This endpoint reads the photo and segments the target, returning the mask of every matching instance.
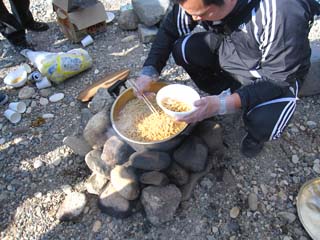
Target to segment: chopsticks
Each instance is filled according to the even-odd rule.
[[[145,95],[145,94],[142,93],[141,95],[142,99],[148,107],[151,112],[155,114],[159,115],[159,113],[153,105]],[[138,88],[134,81],[130,79],[127,80],[135,91],[138,92]]]

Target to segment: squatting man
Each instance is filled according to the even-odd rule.
[[[201,121],[212,116],[231,113],[238,109],[242,110],[246,133],[241,143],[241,152],[248,157],[254,157],[262,150],[264,142],[279,138],[288,124],[294,113],[299,89],[309,68],[311,52],[308,39],[309,29],[315,14],[319,14],[320,10],[319,4],[313,0],[187,0],[176,0],[172,9],[163,22],[137,80],[138,95],[148,90],[149,83],[157,80],[171,53],[176,63],[184,68],[196,85],[202,90],[210,94],[193,103],[197,107],[197,111],[176,120],[191,123]],[[190,33],[199,23],[206,31]],[[225,94],[225,89],[230,89],[232,94]]]

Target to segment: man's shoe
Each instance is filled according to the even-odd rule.
[[[0,91],[0,105],[4,105],[6,102],[7,104],[8,98],[7,94],[1,93]]]
[[[249,133],[247,133],[242,140],[241,145],[241,151],[244,156],[251,158],[257,156],[261,151],[264,145],[264,143],[262,142],[260,142],[252,137]]]
[[[49,29],[49,25],[43,22],[31,21],[33,22],[30,22],[27,26],[26,24],[26,29],[32,31],[40,32],[45,31]]]

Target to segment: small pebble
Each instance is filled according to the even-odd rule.
[[[240,208],[238,207],[233,207],[230,211],[230,217],[233,218],[237,218],[240,212]]]
[[[293,155],[291,160],[292,160],[293,163],[296,164],[299,162],[299,157],[297,155]]]
[[[98,220],[94,222],[92,230],[94,233],[100,232],[98,231],[100,230],[102,225],[101,221]]]
[[[47,113],[49,114],[43,114],[42,117],[43,118],[45,119],[54,118],[54,114],[53,114]]]
[[[64,98],[64,94],[62,93],[55,93],[57,94],[53,94],[53,95],[49,97],[49,101],[52,102],[57,102],[63,99]]]

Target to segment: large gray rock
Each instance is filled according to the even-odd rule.
[[[102,211],[114,217],[120,218],[124,218],[130,216],[132,212],[132,204],[126,199],[120,195],[112,185],[110,182],[107,186],[99,196],[98,205],[101,210]]]
[[[160,22],[166,13],[166,12],[170,5],[170,0],[147,0],[149,1],[141,0],[132,0],[133,9],[138,16],[141,22],[145,24],[147,26],[152,26]]]
[[[208,154],[208,148],[201,138],[194,136],[190,136],[174,151],[173,158],[173,159],[183,167],[193,172],[199,172],[204,170],[205,168],[206,163]]]
[[[180,203],[181,199],[181,193],[179,189],[174,185],[173,184],[163,187],[150,186],[143,189],[141,197],[141,201],[145,210],[148,220],[154,225],[159,225],[168,221],[172,220],[175,213]]]
[[[63,143],[67,146],[71,148],[74,153],[79,155],[81,156],[85,156],[90,150],[91,152],[91,148],[83,137],[84,136],[68,136],[63,139]]]
[[[312,53],[311,58],[311,66],[305,80],[304,81],[299,92],[299,96],[309,96],[313,95],[318,94],[320,93],[320,48],[319,44],[312,43],[311,46]]]
[[[189,179],[189,173],[183,168],[178,164],[175,162],[174,161],[166,171],[165,171],[169,178],[171,182],[177,185],[177,186],[181,186],[187,183]]]
[[[104,88],[100,88],[95,95],[91,101],[88,105],[88,107],[93,113],[97,113],[104,110],[109,111],[115,99],[109,94],[108,89]]]
[[[138,24],[138,34],[141,42],[144,43],[148,43],[153,42],[158,32],[158,28],[154,26],[148,27],[142,24]]]
[[[170,155],[164,152],[152,151],[143,151],[141,152],[136,152],[131,155],[129,159],[129,164],[127,165],[132,166],[132,167],[149,171],[160,171],[165,169],[169,166],[171,162],[171,158]]]
[[[142,174],[139,179],[141,183],[151,185],[160,186],[164,186],[169,184],[169,180],[167,176],[163,173],[156,171],[150,171],[152,172],[147,172]]]
[[[84,130],[83,136],[90,146],[91,146],[95,149],[102,148],[102,147],[108,138],[107,131],[111,124],[110,123],[110,119],[109,112],[105,110],[94,115],[88,122]]]
[[[101,159],[101,151],[99,150],[91,150],[85,157],[85,162],[92,172],[102,175],[108,178],[110,176],[110,172],[112,168],[106,162]]]
[[[134,10],[130,9],[129,10],[123,11],[120,12],[120,15],[118,19],[119,27],[124,30],[134,30],[138,28],[139,19]]]
[[[87,201],[86,198],[85,194],[76,192],[71,192],[73,193],[68,194],[59,208],[57,212],[56,217],[61,221],[71,221],[77,219],[83,211]]]
[[[94,173],[92,173],[92,174],[87,181],[86,180],[85,186],[88,192],[91,194],[99,195],[102,191],[104,187],[107,183],[108,182],[108,178],[105,176],[100,174]]]
[[[214,121],[207,120],[198,124],[196,128],[193,130],[192,134],[201,138],[206,144],[210,153],[217,151],[223,151],[223,139],[222,134],[223,136],[223,130],[220,124],[219,124]]]
[[[134,151],[127,143],[121,140],[116,136],[112,136],[105,142],[101,156],[101,159],[107,163],[108,165],[113,167],[116,165],[121,165],[128,161],[130,156]]]
[[[117,165],[112,169],[110,174],[111,180],[111,182],[113,186],[117,191],[122,196],[128,200],[134,200],[138,197],[140,192],[138,180],[132,168]]]

